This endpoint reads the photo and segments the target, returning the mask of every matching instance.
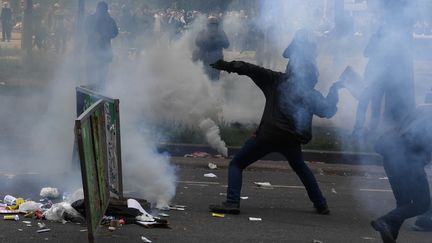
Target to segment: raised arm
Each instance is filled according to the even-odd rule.
[[[235,61],[227,62],[223,60],[219,60],[215,63],[209,65],[216,69],[226,71],[230,73],[234,72],[240,75],[244,75],[250,77],[256,84],[256,85],[262,89],[269,84],[281,78],[285,74],[281,72],[277,72],[249,63],[241,61]]]

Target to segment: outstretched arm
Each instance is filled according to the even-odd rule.
[[[230,73],[234,72],[240,75],[245,75],[249,77],[261,88],[262,88],[270,83],[275,81],[281,78],[285,74],[280,72],[276,72],[253,64],[241,61],[235,61],[227,62],[223,60],[219,60],[215,63],[209,65],[216,69],[226,71]]]

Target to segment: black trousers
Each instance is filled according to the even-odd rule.
[[[396,202],[396,208],[392,210],[380,218],[390,225],[394,237],[397,238],[400,229],[404,221],[409,218],[415,217],[422,214],[428,210],[430,206],[430,191],[425,168],[425,164],[430,161],[425,161],[429,156],[422,151],[415,151],[401,139],[395,136],[393,138],[381,139],[377,152],[382,155],[384,168],[389,180]]]
[[[291,167],[300,179],[305,187],[310,199],[317,208],[327,204],[326,200],[321,191],[314,175],[308,166],[304,162],[300,144],[271,144],[261,141],[254,137],[251,137],[243,146],[241,150],[237,153],[229,165],[228,176],[228,180],[227,201],[236,203],[240,202],[240,198],[242,183],[242,172],[247,167],[271,152],[276,152],[280,153],[286,157]]]

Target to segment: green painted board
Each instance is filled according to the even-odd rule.
[[[75,120],[75,133],[80,161],[83,186],[88,232],[88,237],[90,242],[94,242],[94,236],[102,218],[108,206],[110,193],[109,193],[107,165],[105,141],[105,112],[103,100],[99,100],[90,107]]]
[[[81,115],[89,107],[99,100],[103,100],[104,111],[105,115],[105,140],[103,144],[106,148],[106,152],[108,176],[109,190],[111,195],[121,199],[123,195],[122,168],[121,153],[120,126],[119,104],[119,100],[102,95],[84,87],[76,87],[77,116]]]

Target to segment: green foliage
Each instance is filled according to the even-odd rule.
[[[304,149],[315,150],[343,151],[362,152],[369,152],[373,151],[373,141],[369,138],[364,140],[360,140],[357,138],[353,138],[348,130],[330,127],[313,127],[313,139],[307,145],[303,146]],[[178,122],[163,122],[158,124],[156,130],[162,132],[163,142],[186,144],[206,144],[205,139],[200,130],[197,126],[188,125]],[[223,122],[219,124],[222,139],[226,142],[227,146],[242,146],[247,139],[255,132],[257,125],[255,124],[244,125],[239,123],[234,123],[230,124]]]
[[[23,50],[16,48],[0,48],[0,77],[7,82],[12,84],[17,81],[22,84],[22,80],[28,80],[37,81],[32,83],[36,85],[41,84],[40,82],[46,82],[46,80],[51,80],[54,74],[56,65],[60,62],[59,57],[51,53],[47,53],[38,51],[33,51],[33,57],[31,61],[27,63],[23,60],[22,56]]]

